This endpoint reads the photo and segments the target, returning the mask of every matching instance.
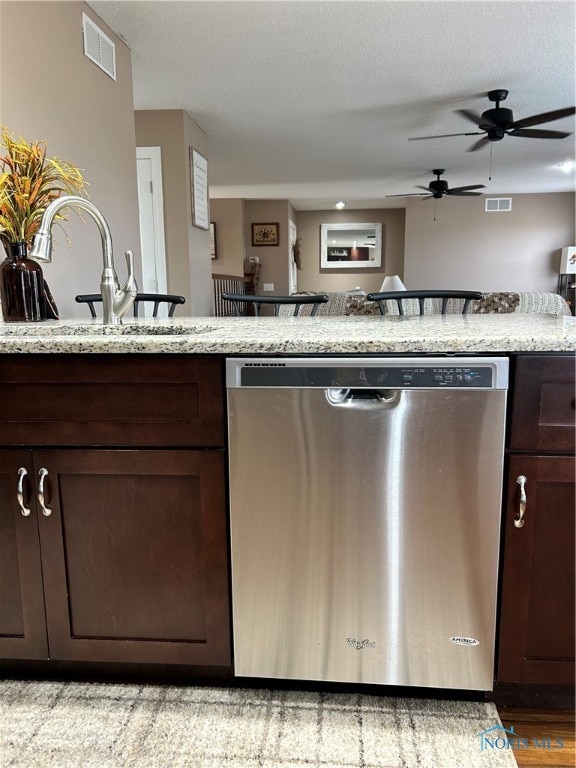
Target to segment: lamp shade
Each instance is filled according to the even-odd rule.
[[[560,274],[576,274],[576,246],[569,246],[571,247],[566,247],[561,250]]]
[[[405,286],[398,275],[389,275],[391,276],[386,276],[380,288],[380,292],[395,291],[403,291],[407,290]]]

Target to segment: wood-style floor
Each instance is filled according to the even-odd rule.
[[[498,711],[503,724],[507,728],[513,727],[518,737],[528,739],[529,747],[525,749],[514,749],[514,755],[518,764],[519,768],[575,768],[576,764],[575,735],[575,712],[571,710],[548,710],[526,709],[507,707],[498,707]],[[563,748],[543,748],[534,744],[535,739],[539,745],[546,744],[549,737],[551,746],[557,744],[556,739],[562,740]]]

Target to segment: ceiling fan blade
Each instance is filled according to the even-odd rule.
[[[484,193],[478,192],[472,192],[453,190],[449,190],[445,193],[448,195],[461,196],[479,196],[483,194]]]
[[[492,120],[487,119],[482,116],[468,110],[462,109],[464,110],[456,110],[456,113],[459,114],[471,122],[478,126],[483,125],[489,125],[492,127],[496,127],[496,125]]]
[[[480,131],[479,132],[465,133],[461,133],[438,135],[432,136],[414,137],[408,138],[409,141],[420,140],[432,139],[441,138],[461,136],[479,135],[484,132]]]
[[[513,124],[514,128],[524,128],[560,119],[569,116],[576,114],[576,107],[569,107],[528,117],[517,121]]]
[[[485,188],[485,185],[469,185],[465,186],[452,188],[448,190],[448,194],[458,194],[464,192],[468,192],[474,190],[481,189]],[[480,194],[482,193],[477,193]]]
[[[518,128],[520,129],[515,129],[509,132],[508,135],[513,136],[548,139],[558,139],[565,138],[571,135],[570,133],[566,132],[537,129],[530,129]]]
[[[486,146],[490,143],[490,139],[486,138],[488,137],[483,137],[483,138],[474,143],[467,151],[469,152],[476,151]]]
[[[428,187],[420,185],[415,185],[417,189],[418,188],[424,190],[426,193],[431,194],[434,192]]]
[[[386,197],[408,197],[412,196],[425,197],[430,196],[423,193],[410,193],[406,194],[388,195],[384,196]]]

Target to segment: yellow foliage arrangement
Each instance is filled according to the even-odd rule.
[[[6,154],[0,155],[0,240],[4,246],[18,242],[25,242],[29,245],[39,228],[44,211],[51,202],[64,194],[82,194],[85,190],[85,182],[80,169],[66,161],[46,157],[46,141],[38,141],[29,143],[20,137],[17,141],[4,126],[0,126],[0,133]],[[65,215],[57,215],[57,219],[66,220]]]

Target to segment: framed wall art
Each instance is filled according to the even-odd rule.
[[[279,246],[279,223],[252,223],[252,246]]]
[[[382,223],[335,223],[333,224],[321,224],[321,256],[320,265],[321,269],[341,269],[345,268],[354,270],[368,268],[380,268],[382,261]]]
[[[216,226],[215,222],[210,222],[210,242],[211,258],[216,260],[217,256],[217,252],[216,231]]]
[[[209,208],[207,160],[195,149],[189,148],[190,164],[191,191],[192,207],[192,222],[194,226],[205,230],[209,230]]]

